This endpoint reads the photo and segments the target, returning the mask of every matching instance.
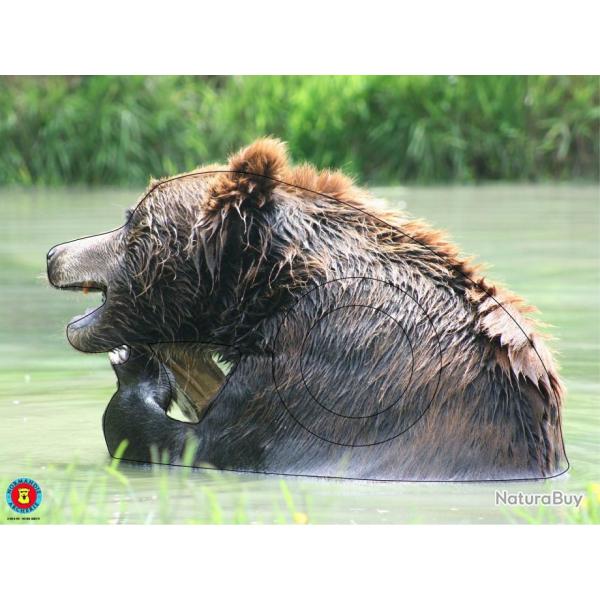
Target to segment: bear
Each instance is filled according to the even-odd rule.
[[[119,384],[104,413],[103,428],[109,453],[114,456],[121,442],[122,459],[142,462],[161,461],[239,471],[391,481],[487,481],[548,478],[568,469],[561,428],[564,390],[551,351],[523,299],[493,284],[440,232],[402,212],[382,209],[369,193],[341,172],[291,164],[284,142],[263,137],[231,156],[227,164],[217,164],[153,182],[120,227],[110,232],[55,246],[47,255],[48,281],[57,288],[102,292],[101,306],[71,320],[66,330],[71,345],[84,352],[108,352]],[[175,402],[181,407],[187,421],[168,415]]]

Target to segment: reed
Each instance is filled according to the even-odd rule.
[[[80,183],[91,185],[144,185],[150,177],[176,173],[212,161],[222,161],[227,153],[261,135],[275,135],[288,141],[293,157],[325,167],[341,167],[363,180],[374,184],[460,182],[499,180],[599,180],[600,78],[589,76],[399,76],[258,76],[254,77],[126,76],[60,77],[0,77],[0,184],[53,185]]]

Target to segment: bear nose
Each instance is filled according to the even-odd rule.
[[[58,258],[64,253],[65,249],[65,244],[59,244],[50,249],[47,254],[47,261],[49,266],[53,262],[57,262]]]
[[[55,246],[48,251],[47,256],[47,272],[50,283],[52,284],[56,273],[57,265],[57,259],[60,255],[62,251],[60,246]]]

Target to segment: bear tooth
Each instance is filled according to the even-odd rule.
[[[117,349],[118,354],[121,360],[121,362],[125,362],[128,360],[129,356],[129,348],[125,345]]]
[[[120,364],[120,358],[117,349],[109,351],[109,359],[111,363],[111,364],[116,365]]]

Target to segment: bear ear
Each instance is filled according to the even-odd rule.
[[[271,138],[261,138],[229,158],[228,167],[229,171],[220,175],[212,187],[211,194],[213,201],[217,201],[222,206],[223,202],[228,201],[233,202],[238,207],[249,201],[260,208],[269,201],[273,188],[284,178],[288,168],[288,161],[286,147],[284,143],[277,139]]]

